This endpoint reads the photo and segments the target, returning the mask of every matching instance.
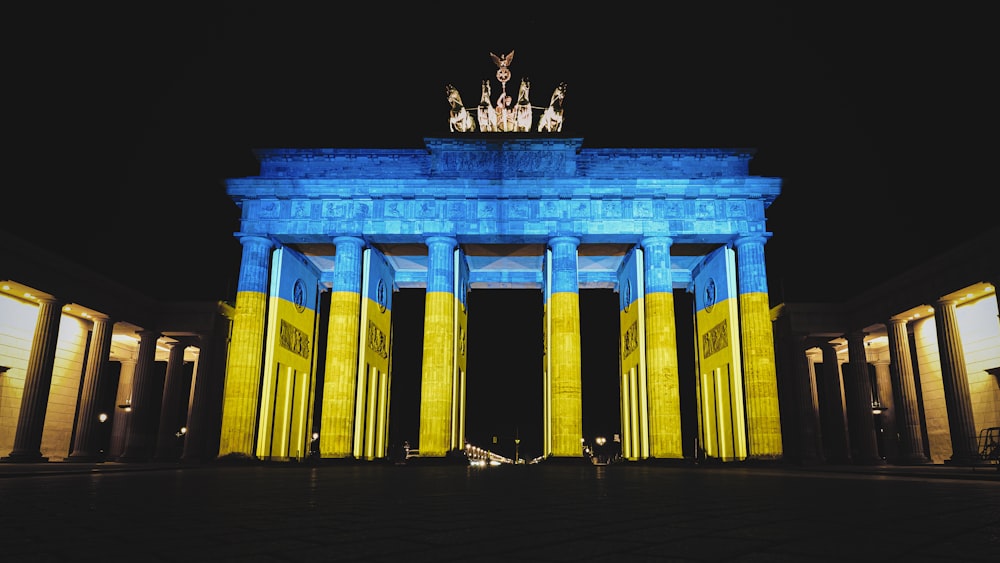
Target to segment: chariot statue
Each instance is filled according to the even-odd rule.
[[[499,95],[494,103],[492,99],[492,86],[488,79],[482,81],[481,99],[475,111],[475,117],[464,105],[458,89],[452,83],[446,86],[447,99],[450,107],[449,122],[449,130],[454,133],[476,132],[477,127],[481,133],[506,132],[532,132],[534,109],[542,111],[536,127],[537,132],[544,133],[561,132],[563,121],[563,107],[566,91],[566,82],[560,82],[553,92],[548,107],[533,106],[530,101],[530,91],[531,83],[528,77],[521,78],[516,100],[507,91],[507,84],[512,77],[510,69],[514,54],[512,49],[509,53],[500,55],[490,52],[490,57],[497,67],[496,77],[501,86]]]

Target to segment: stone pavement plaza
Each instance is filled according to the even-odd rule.
[[[601,466],[548,464],[481,468],[457,465],[192,465],[47,463],[34,466],[0,463],[0,562],[65,561],[230,561],[253,562],[334,561],[408,562],[481,561],[563,562],[567,561],[918,562],[999,561],[1000,542],[1000,473],[993,468],[810,468],[779,466]]]

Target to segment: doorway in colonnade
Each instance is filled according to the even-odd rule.
[[[468,296],[468,346],[466,396],[466,441],[508,457],[529,460],[543,454],[543,386],[542,373],[543,351],[543,294],[539,289],[472,289]],[[604,438],[601,452],[608,455],[621,445],[615,441],[621,427],[619,386],[618,329],[618,295],[611,289],[580,289],[582,408],[584,439],[593,448],[598,438]],[[420,380],[423,338],[424,289],[405,288],[393,297],[392,391],[390,415],[390,444],[396,446],[407,442],[414,445],[419,433]]]

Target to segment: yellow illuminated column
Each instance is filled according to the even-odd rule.
[[[352,456],[356,388],[358,377],[358,362],[360,319],[362,254],[365,241],[355,237],[338,237],[334,239],[336,251],[333,286],[331,291],[327,345],[319,444],[321,458],[344,458]]]
[[[640,242],[644,250],[645,281],[644,285],[645,329],[647,388],[649,410],[650,458],[683,458],[683,445],[681,425],[680,399],[672,273],[670,263],[670,247],[673,241],[668,237],[647,237]]]
[[[268,238],[253,236],[241,237],[243,251],[230,350],[226,371],[219,453],[219,457],[234,454],[252,457],[257,426],[257,419],[264,345],[265,323],[268,299],[267,290],[269,275],[272,243]]]
[[[782,445],[773,334],[770,313],[764,253],[765,238],[761,236],[740,237],[734,244],[737,252],[741,336],[743,357],[748,435],[748,457],[757,459],[778,458],[782,456]]]
[[[433,236],[425,241],[429,248],[426,292],[421,385],[419,448],[421,458],[443,457],[450,452],[453,423],[453,391],[455,367],[455,313],[457,305],[454,292],[455,276],[454,250],[458,243],[453,237]]]
[[[571,458],[583,456],[581,439],[583,439],[582,420],[580,319],[577,250],[580,241],[573,237],[555,237],[548,242],[552,252],[552,284],[548,308],[551,321],[548,339],[550,359],[549,394],[550,409],[551,457]]]

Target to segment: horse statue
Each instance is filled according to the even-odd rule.
[[[482,95],[477,114],[480,132],[494,132],[498,130],[497,113],[492,106],[491,97],[491,84],[489,80],[482,80]]]
[[[554,90],[549,105],[544,111],[538,122],[537,132],[561,132],[563,121],[563,104],[567,86],[565,82],[561,82]]]
[[[533,117],[532,112],[532,107],[529,100],[530,82],[526,76],[521,79],[517,101],[514,107],[514,123],[515,121],[514,131],[523,132],[530,131]]]
[[[450,107],[449,127],[451,132],[471,132],[475,131],[475,120],[465,107],[458,91],[452,84],[447,84],[446,89],[447,97]]]

